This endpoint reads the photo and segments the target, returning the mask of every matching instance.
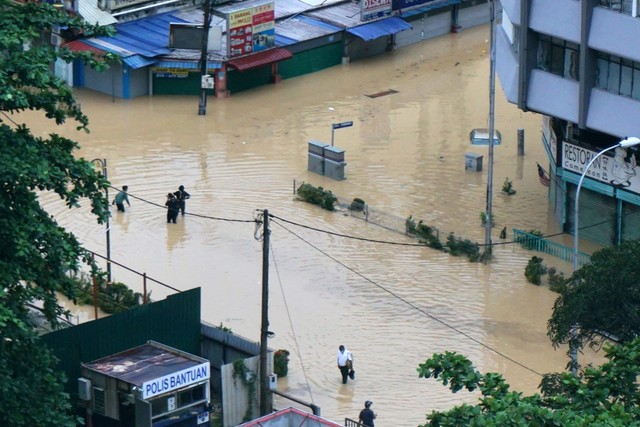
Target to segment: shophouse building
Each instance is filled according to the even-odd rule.
[[[108,0],[93,3],[89,0],[76,0],[76,10],[88,21],[115,26],[115,36],[73,40],[70,44],[58,39],[59,44],[74,50],[90,50],[97,53],[108,52],[121,57],[106,72],[98,73],[79,62],[69,67],[58,63],[57,73],[76,87],[84,87],[125,99],[147,95],[166,94],[197,95],[201,90],[203,70],[210,78],[205,90],[207,95],[221,98],[258,86],[279,83],[283,80],[378,54],[440,35],[488,22],[490,9],[487,0],[391,0],[375,1],[330,0],[302,2],[297,0],[247,0],[239,2],[213,2],[211,15],[206,67],[202,67],[202,31],[205,27],[202,1],[184,5],[181,0],[170,1],[142,0],[123,2]],[[185,38],[191,28],[195,31]]]
[[[577,185],[588,163],[595,155],[626,137],[640,136],[640,25],[638,0],[503,0],[501,20],[496,32],[496,68],[498,77],[507,99],[524,111],[533,111],[543,115],[542,140],[548,156],[548,165],[542,165],[550,172],[549,199],[557,220],[567,232],[573,232]],[[624,240],[640,238],[640,177],[635,148],[617,148],[600,156],[587,171],[579,193],[579,236],[602,245],[616,244]]]

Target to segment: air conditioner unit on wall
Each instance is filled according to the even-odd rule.
[[[79,378],[78,379],[78,391],[79,397],[81,400],[90,401],[91,399],[91,380],[86,378],[81,377]]]
[[[59,47],[62,45],[63,41],[63,39],[60,35],[55,33],[51,33],[51,44],[54,46]]]

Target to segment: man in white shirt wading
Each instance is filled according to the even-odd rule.
[[[353,368],[353,358],[351,352],[346,349],[344,345],[340,345],[339,350],[337,354],[337,364],[342,376],[342,383],[346,384],[348,379],[350,370]]]

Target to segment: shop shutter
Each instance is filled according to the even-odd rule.
[[[640,206],[626,202],[622,202],[622,221],[621,239],[622,241],[640,239]]]
[[[598,244],[608,246],[616,243],[616,230],[617,218],[616,199],[587,189],[583,186],[580,191],[580,203],[579,218],[580,238],[588,240]],[[566,210],[567,214],[565,226],[565,231],[572,233],[574,232],[575,201],[576,185],[568,183],[567,186]]]
[[[283,79],[286,79],[314,72],[337,65],[341,64],[343,51],[342,42],[322,46],[308,50],[297,52],[294,57],[286,61],[279,63],[278,67],[278,71],[281,75]]]

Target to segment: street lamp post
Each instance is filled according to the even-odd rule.
[[[580,190],[584,179],[589,169],[596,160],[602,155],[610,150],[620,147],[625,148],[631,147],[640,144],[640,138],[634,137],[628,137],[614,145],[604,149],[596,154],[587,164],[582,173],[576,189],[574,205],[574,217],[573,240],[573,274],[578,270],[579,238],[579,200]],[[571,370],[574,375],[577,373],[577,346],[573,339],[576,336],[578,324],[574,324],[571,333],[572,339],[570,343]]]
[[[486,214],[487,220],[485,226],[485,240],[484,263],[492,256],[492,248],[491,231],[493,219],[492,207],[493,185],[493,168],[494,146],[494,125],[495,119],[494,115],[495,105],[495,91],[496,43],[495,39],[496,25],[496,11],[495,0],[491,0],[490,5],[490,75],[489,102],[489,133],[488,156],[487,190],[486,205]]]
[[[110,218],[109,205],[109,200],[108,185],[105,189],[105,193],[107,209],[106,230],[105,228],[106,233],[107,265],[107,282],[111,284],[111,267],[110,232],[110,223],[109,216]],[[103,159],[97,158],[92,160],[92,163],[98,163],[102,168],[102,174],[105,179],[108,179],[107,168],[107,162],[106,158]]]

